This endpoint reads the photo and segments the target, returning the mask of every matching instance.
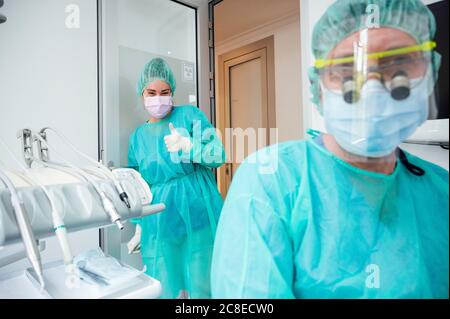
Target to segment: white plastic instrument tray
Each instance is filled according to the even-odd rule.
[[[39,283],[32,268],[22,271],[11,273],[0,277],[0,299],[152,299],[159,298],[161,294],[161,286],[160,282],[142,273],[138,276],[122,284],[104,288],[87,283],[81,280],[72,281],[67,285],[67,276],[64,265],[62,261],[57,261],[43,266],[44,277],[46,286],[41,293]]]

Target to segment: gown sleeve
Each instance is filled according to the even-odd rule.
[[[282,205],[283,198],[278,198],[269,193],[270,189],[282,187],[282,185],[277,185],[276,179],[268,177],[266,181],[262,182],[254,165],[244,162],[239,169],[234,179],[223,208],[217,232],[213,256],[211,278],[213,298],[275,299],[279,298],[286,299],[295,298],[293,286],[294,278],[294,260],[293,245],[287,227],[287,223],[280,215],[278,211]]]
[[[135,169],[133,170],[139,171],[139,166],[136,159],[134,149],[134,132],[130,137],[129,141],[128,156],[128,168]]]
[[[135,169],[133,170],[139,171],[139,166],[135,156],[134,145],[134,137],[135,133],[133,133],[130,137],[129,141],[128,156],[128,168]],[[141,218],[131,218],[130,221],[133,224],[140,224],[141,222]]]
[[[217,168],[221,166],[225,163],[225,152],[224,147],[214,128],[202,111],[195,107],[190,107],[186,109],[190,113],[187,117],[191,123],[191,134],[190,138],[193,145],[191,150],[188,154],[182,153],[182,159],[188,159],[192,162],[211,168]]]

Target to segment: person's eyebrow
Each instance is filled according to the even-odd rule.
[[[412,47],[418,45],[416,44],[412,44],[408,43],[410,44],[397,45],[399,44],[389,47],[385,50],[383,51],[389,51],[401,49],[406,48]]]
[[[161,90],[161,94],[162,93],[170,92],[170,89],[163,89],[165,90]]]
[[[354,57],[354,52],[353,47],[352,49],[348,49],[334,50],[331,52],[333,54],[330,54],[328,59],[337,59]],[[338,52],[333,52],[336,51]]]
[[[375,52],[369,52],[369,54],[374,53],[384,52],[389,51],[401,49],[411,47],[417,45],[417,44],[406,43],[404,44],[396,44],[386,48],[384,50],[380,50]],[[348,58],[354,57],[354,51],[342,51],[344,52],[339,52],[339,53],[332,56],[331,59],[335,59]]]
[[[354,53],[353,51],[350,53],[345,52],[337,54],[332,56],[331,59],[336,59],[347,58],[354,57]]]

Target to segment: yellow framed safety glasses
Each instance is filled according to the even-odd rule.
[[[437,47],[437,43],[433,41],[428,41],[421,44],[409,47],[402,48],[386,51],[371,53],[367,55],[368,59],[382,59],[380,58],[390,57],[398,55],[407,54],[417,52],[428,52],[433,50]],[[355,57],[351,56],[352,57],[347,57],[335,59],[320,59],[316,60],[314,65],[316,69],[322,69],[329,66],[343,64],[354,63]]]

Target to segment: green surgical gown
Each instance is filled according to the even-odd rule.
[[[407,153],[408,160],[426,171],[424,176],[413,175],[402,163],[398,162],[394,173],[389,176],[358,169],[337,158],[324,147],[320,136],[314,140],[291,142],[270,147],[251,156],[241,165],[234,179],[223,208],[216,236],[211,274],[213,298],[449,298],[449,188],[448,171]]]
[[[221,166],[225,159],[224,148],[213,127],[201,111],[194,106],[178,106],[164,119],[156,123],[147,123],[137,128],[130,137],[128,158],[129,166],[138,170],[150,186],[153,196],[153,203],[163,203],[167,206],[165,212],[132,221],[142,226],[141,253],[149,275],[161,281],[163,292],[161,298],[177,298],[183,290],[191,298],[207,298],[211,297],[210,286],[210,269],[215,232],[219,216],[223,203],[215,182],[215,178],[211,169]],[[168,153],[163,137],[170,134],[169,123],[173,123],[174,127],[183,135],[191,139],[193,147],[190,153]]]

